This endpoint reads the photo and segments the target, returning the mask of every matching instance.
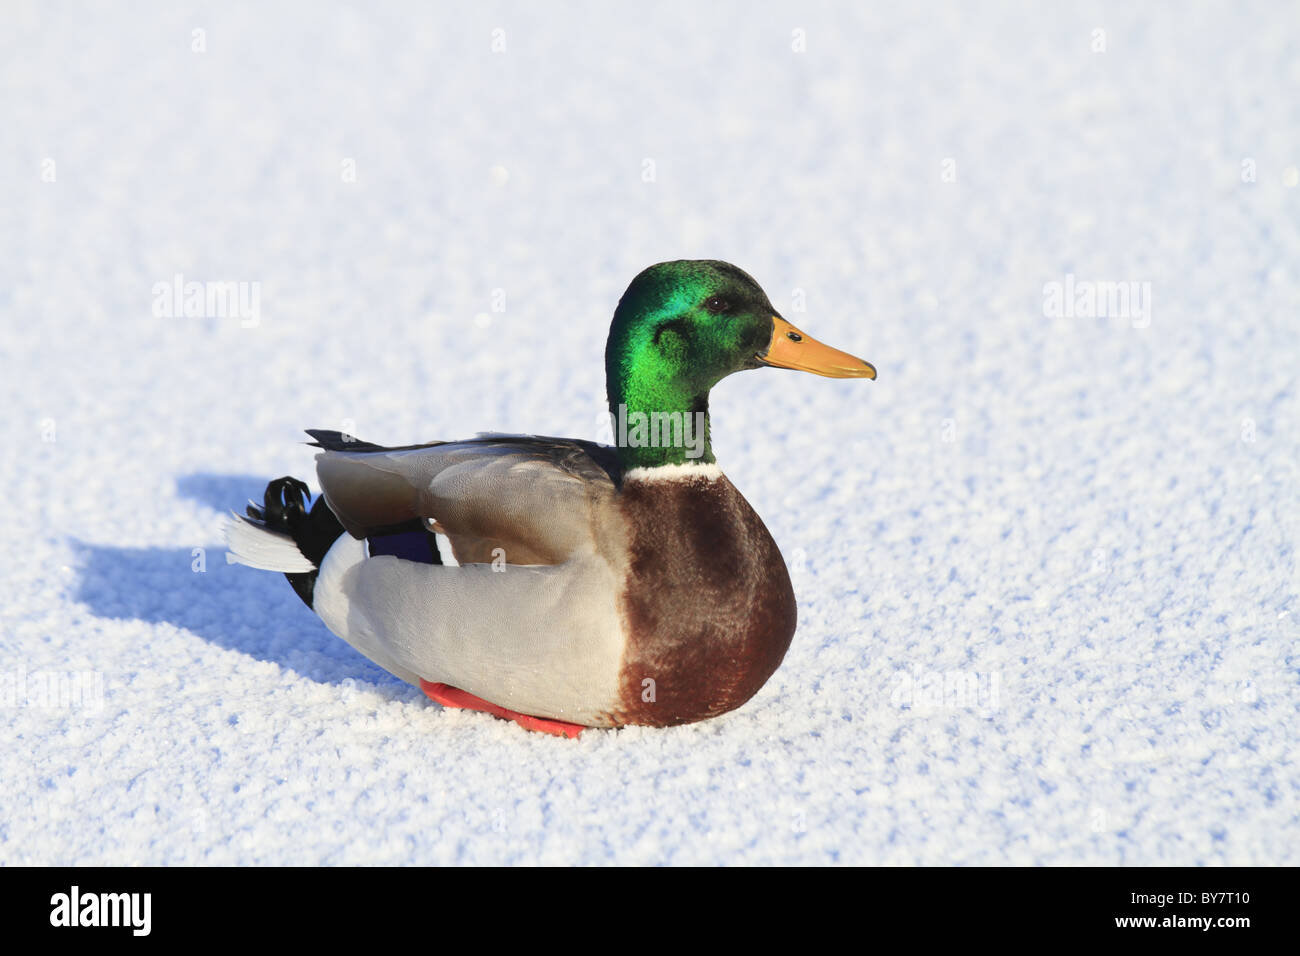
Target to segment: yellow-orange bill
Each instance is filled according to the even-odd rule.
[[[804,371],[828,377],[843,378],[876,378],[876,369],[870,364],[859,358],[826,345],[807,335],[782,318],[773,316],[774,330],[767,351],[757,356],[760,362],[767,365]]]

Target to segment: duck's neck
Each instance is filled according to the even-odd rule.
[[[696,394],[689,390],[676,389],[650,377],[633,374],[621,383],[610,382],[607,388],[614,440],[624,470],[690,464],[714,464],[716,460],[711,450],[708,408],[708,389]]]

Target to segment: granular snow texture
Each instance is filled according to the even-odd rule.
[[[479,5],[471,14],[409,4],[60,4],[7,4],[0,39],[0,291],[4,530],[0,561],[0,862],[8,864],[467,863],[1298,864],[1297,800],[1300,238],[1300,23],[1283,4],[1106,5],[826,4]],[[787,555],[799,603],[799,629],[783,667],[745,708],[705,724],[549,738],[477,713],[443,710],[330,635],[278,576],[224,563],[222,517],[284,473],[313,478],[302,427],[336,428],[388,444],[500,431],[599,437],[604,426],[603,343],[617,296],[644,266],[670,258],[725,258],[752,273],[796,326],[877,364],[879,381],[837,381],[767,369],[730,378],[713,391],[714,451]],[[246,298],[190,316],[163,289],[222,280]]]

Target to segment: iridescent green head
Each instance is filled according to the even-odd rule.
[[[765,365],[796,368],[836,377],[875,377],[875,370],[864,361],[826,347],[799,332],[779,315],[753,277],[729,263],[711,260],[683,260],[656,264],[637,276],[624,294],[615,313],[606,348],[607,395],[621,458],[626,468],[714,461],[708,439],[708,395],[712,387],[728,374]]]

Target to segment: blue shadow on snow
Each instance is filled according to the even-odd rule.
[[[330,633],[294,593],[282,575],[225,563],[225,544],[218,539],[188,548],[125,548],[72,542],[79,555],[79,575],[74,597],[101,618],[174,624],[213,644],[277,664],[318,682],[336,684],[348,680],[403,688],[407,687]],[[267,480],[248,476],[197,474],[181,477],[176,484],[181,495],[225,513],[242,509],[249,497],[259,500]]]

